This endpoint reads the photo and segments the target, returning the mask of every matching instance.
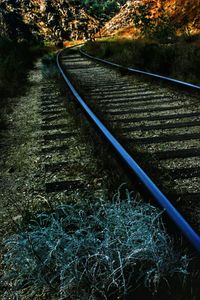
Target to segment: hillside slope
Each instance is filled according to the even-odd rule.
[[[129,0],[120,10],[118,14],[111,19],[110,21],[106,22],[105,26],[99,32],[101,36],[107,36],[119,34],[124,35],[133,35],[136,31],[133,25],[133,15],[137,8],[141,5],[152,3],[151,14],[152,17],[158,17],[160,13],[160,9],[164,10],[178,25],[185,19],[187,19],[187,24],[185,25],[189,28],[192,33],[200,33],[200,0],[151,0],[153,1],[145,0]]]

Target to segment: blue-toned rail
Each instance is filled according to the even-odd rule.
[[[166,197],[158,188],[154,183],[129,154],[105,126],[93,112],[90,108],[84,101],[78,93],[64,72],[61,66],[59,59],[61,52],[59,52],[57,56],[57,64],[60,71],[64,79],[72,93],[75,97],[81,106],[87,114],[103,135],[115,149],[122,158],[134,173],[145,186],[154,198],[165,210],[169,216],[182,232],[188,239],[198,252],[200,253],[200,237],[193,229],[189,224],[176,209]]]
[[[80,53],[85,56],[91,59],[95,60],[104,64],[109,65],[116,68],[127,71],[131,73],[138,74],[150,77],[151,78],[160,80],[174,84],[181,87],[198,91],[200,90],[200,86],[195,85],[185,82],[175,79],[148,72],[143,71],[141,70],[135,69],[128,67],[128,68],[118,64],[92,56],[86,53],[80,49]]]

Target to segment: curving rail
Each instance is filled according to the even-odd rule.
[[[113,147],[132,171],[145,186],[157,202],[164,208],[168,215],[178,227],[187,238],[197,251],[200,253],[200,237],[178,211],[171,203],[167,198],[158,188],[155,184],[130,155],[125,149],[111,133],[106,127],[94,113],[81,97],[77,91],[68,78],[63,69],[60,62],[60,58],[61,50],[57,56],[57,64],[60,71],[64,79],[72,93],[75,97],[78,102],[102,134]],[[118,67],[120,65],[115,65]]]
[[[171,78],[157,74],[152,73],[128,67],[125,67],[121,65],[115,63],[102,59],[92,56],[86,53],[80,49],[81,50],[79,50],[81,54],[89,58],[107,65],[109,65],[112,67],[114,67],[122,70],[127,71],[131,73],[138,74],[150,77],[151,78],[164,81],[170,83],[170,84],[174,84],[184,88],[187,88],[192,89],[198,91],[200,90],[200,86],[199,86],[185,82],[172,78]]]

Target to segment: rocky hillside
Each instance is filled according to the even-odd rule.
[[[79,1],[67,0],[53,0],[49,1],[43,0],[22,0],[18,1],[12,0],[0,0],[0,36],[4,35],[13,39],[32,38],[40,39],[48,41],[62,41],[67,39],[71,39],[75,40],[80,39],[86,39],[94,34],[98,29],[99,25],[99,21],[93,17],[92,17],[82,8],[76,4]]]
[[[172,20],[178,24],[182,23],[183,21],[186,22],[186,27],[190,29],[194,33],[200,33],[200,0],[133,0],[129,0],[120,10],[118,14],[105,24],[105,25],[100,31],[100,36],[107,36],[119,34],[124,35],[129,35],[131,36],[137,32],[133,25],[133,15],[136,11],[139,6],[148,4],[151,2],[152,5],[151,10],[151,17],[158,17],[161,10],[168,14]]]
[[[98,34],[98,35],[103,36],[108,36],[117,34],[119,32],[127,32],[130,30],[132,34],[132,32],[131,30],[133,26],[132,15],[133,11],[135,8],[135,1],[127,1],[127,3],[120,9],[119,13],[114,16],[110,21],[106,22],[105,26],[102,28]]]
[[[103,17],[106,12],[107,18],[115,13],[116,11],[125,0],[102,0],[100,1],[84,0],[0,0],[0,36],[4,35],[13,39],[19,40],[24,38],[31,39],[35,38],[50,41],[56,41],[86,39],[94,35],[100,28],[105,20]],[[161,9],[167,13],[177,23],[187,20],[187,27],[194,32],[200,32],[200,0],[129,0],[123,5],[118,13],[109,21],[105,25],[100,31],[100,36],[108,36],[117,34],[133,36],[137,31],[133,25],[133,15],[138,6],[152,3],[151,14],[152,17],[158,17]],[[88,14],[88,11],[94,15]],[[103,20],[102,22],[98,20]]]

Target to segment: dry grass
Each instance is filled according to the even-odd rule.
[[[127,295],[130,290],[142,284],[155,292],[161,281],[166,280],[174,274],[179,273],[184,277],[187,272],[188,258],[178,255],[174,252],[172,242],[166,232],[161,219],[161,213],[151,205],[136,202],[128,191],[125,200],[121,201],[119,193],[112,202],[98,201],[95,205],[86,199],[85,204],[73,205],[61,205],[57,207],[50,213],[43,213],[32,215],[28,225],[21,223],[18,233],[12,236],[4,242],[6,253],[4,257],[4,283],[11,285],[15,295],[20,294],[20,290],[26,289],[36,293],[40,290],[49,289],[58,295],[58,299],[108,299],[112,296]]]
[[[154,41],[142,40],[119,40],[116,38],[94,42],[88,42],[85,46],[85,50],[91,54],[98,57],[108,59],[123,65],[172,77],[182,80],[190,82],[194,84],[200,84],[199,45],[198,38],[193,42],[186,40],[180,40],[176,43],[172,44],[160,44]]]

